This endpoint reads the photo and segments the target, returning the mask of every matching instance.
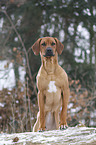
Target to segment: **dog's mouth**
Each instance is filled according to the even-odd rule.
[[[48,47],[46,49],[45,55],[42,56],[46,57],[50,57],[54,56],[52,48]]]
[[[50,57],[54,56],[54,54],[50,54],[52,53],[43,55],[45,57]]]

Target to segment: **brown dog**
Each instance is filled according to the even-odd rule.
[[[38,96],[38,99],[39,111],[37,115],[37,120],[35,124],[34,125],[33,130],[34,132],[39,131],[48,130],[59,129],[60,126],[60,129],[66,129],[67,125],[66,118],[67,112],[67,108],[69,97],[69,91],[68,78],[66,72],[59,66],[58,61],[58,54],[61,54],[64,46],[63,45],[57,38],[49,37],[43,37],[45,38],[40,38],[36,41],[32,47],[32,49],[35,55],[39,55],[40,52],[42,63],[42,64],[39,70],[37,77]],[[62,106],[62,108],[59,121],[59,114],[61,106]],[[61,96],[61,93],[63,93],[63,96]],[[59,123],[60,121],[60,125]]]

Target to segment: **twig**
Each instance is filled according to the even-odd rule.
[[[27,104],[27,93],[26,91],[25,98],[25,118],[26,122],[25,120],[26,124],[26,132],[27,130],[27,111],[28,113]]]
[[[27,86],[26,91],[27,89],[27,94],[26,94],[28,97],[28,104],[29,112],[30,120],[31,130],[32,132],[32,126],[31,115],[31,111],[30,104],[30,100],[28,92],[28,78],[27,81]]]
[[[13,120],[13,125],[12,123],[13,127],[12,125],[13,131],[14,134],[15,132],[15,123],[14,125],[15,121],[15,116],[14,112],[15,108],[14,103],[15,103],[13,95],[12,96],[12,100],[14,101],[12,105],[11,103],[12,112]]]
[[[22,46],[24,49],[26,57],[27,65],[28,65],[29,75],[32,80],[31,72],[29,64],[27,52],[24,44],[20,35],[16,29],[15,26],[8,15],[6,11],[3,11],[6,16],[7,17],[9,21],[12,26],[12,27],[17,35],[22,45]]]
[[[10,30],[6,40],[5,41],[3,45],[4,46],[5,46],[10,36],[11,32],[11,30]]]

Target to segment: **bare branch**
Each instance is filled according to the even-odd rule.
[[[32,75],[31,74],[31,70],[29,64],[28,54],[23,41],[15,26],[9,16],[5,10],[3,10],[1,11],[5,14],[9,21],[12,27],[17,35],[22,46],[25,52],[26,59],[28,71],[29,71],[29,76],[31,80],[31,82],[34,88],[34,90],[37,96],[37,92],[36,87],[33,81]]]

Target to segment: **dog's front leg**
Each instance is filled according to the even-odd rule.
[[[44,105],[44,96],[42,91],[39,91],[38,94],[38,99],[39,111],[40,115],[39,126],[39,131],[44,131],[45,129],[45,118]]]
[[[62,105],[62,109],[60,117],[60,129],[66,129],[68,127],[66,119],[67,115],[67,107],[69,99],[69,95],[70,91],[69,92],[69,87],[63,89],[63,94]]]

